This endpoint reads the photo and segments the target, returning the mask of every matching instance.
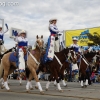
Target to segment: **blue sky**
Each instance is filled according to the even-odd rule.
[[[18,2],[18,5],[14,6],[15,5],[11,6],[5,5],[7,6],[0,5],[0,18],[4,19],[5,21],[5,23],[7,23],[10,31],[11,26],[12,27],[20,29],[25,29],[28,33],[29,44],[33,45],[35,41],[37,35],[41,36],[42,35],[44,36],[44,40],[47,41],[47,39],[50,33],[49,34],[48,27],[49,23],[49,19],[56,18],[58,19],[57,25],[59,30],[61,31],[64,30],[81,29],[85,28],[94,27],[100,26],[100,0],[11,0],[13,1],[7,0],[0,0],[0,4],[2,4],[4,1],[7,5],[10,2],[14,2],[12,3]],[[15,43],[12,38],[11,40],[9,37],[9,31],[5,34],[4,42],[5,40],[5,44],[4,44],[6,48],[10,48],[15,45],[13,44]]]

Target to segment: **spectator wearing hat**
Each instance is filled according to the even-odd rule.
[[[16,35],[14,39],[16,43],[17,41],[18,45],[18,51],[19,57],[18,55],[19,59],[19,68],[20,72],[24,72],[22,71],[25,70],[25,64],[24,55],[26,54],[27,56],[26,51],[28,44],[28,40],[26,36],[26,31],[20,31],[17,36]]]

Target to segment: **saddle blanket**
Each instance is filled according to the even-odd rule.
[[[43,63],[45,63],[49,60],[53,60],[54,54],[54,43],[55,37],[51,36],[49,36],[46,49],[46,52],[42,59],[41,59]]]
[[[12,52],[9,57],[9,61],[14,62],[18,62],[18,53],[16,53],[17,55],[15,57],[14,52]],[[26,62],[27,58],[27,55],[28,54],[24,55],[24,59]]]

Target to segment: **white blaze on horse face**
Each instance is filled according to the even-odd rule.
[[[37,44],[39,48],[40,46],[42,48],[44,45],[43,39],[39,37],[38,37],[36,46]]]
[[[77,57],[75,51],[74,52],[74,58],[77,59]]]

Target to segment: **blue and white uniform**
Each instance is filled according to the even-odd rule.
[[[49,27],[50,35],[48,40],[48,44],[46,52],[46,59],[51,60],[53,60],[54,54],[54,52],[59,52],[59,40],[57,36],[57,35],[59,31],[56,25],[54,24],[50,24]]]
[[[77,63],[75,64],[72,63],[71,66],[71,71],[72,71],[76,74],[78,71],[78,67]],[[78,44],[71,44],[70,47],[73,47],[75,52],[77,52],[75,53],[81,52],[80,48]],[[81,59],[81,56],[78,60],[79,63]],[[79,41],[75,38],[72,39],[77,41]]]
[[[71,47],[73,47],[75,52],[81,52],[80,49],[79,45],[77,44],[71,44],[70,48]]]
[[[23,48],[28,46],[28,39],[21,36],[17,36],[14,40],[18,43],[18,47],[19,59],[19,70],[25,70],[25,64],[24,55]],[[23,32],[22,31],[22,33],[23,33]]]
[[[2,49],[4,48],[4,44],[3,46],[4,40],[3,41],[4,38],[4,34],[8,31],[8,27],[6,23],[6,31],[2,32],[1,30],[0,33],[0,42],[1,40],[0,49],[0,53],[5,51]]]
[[[49,30],[52,36],[52,34],[57,34],[59,31],[56,25],[52,24],[49,25]]]
[[[5,32],[0,31],[0,40],[4,41],[3,40],[4,35],[8,30],[7,28]]]

